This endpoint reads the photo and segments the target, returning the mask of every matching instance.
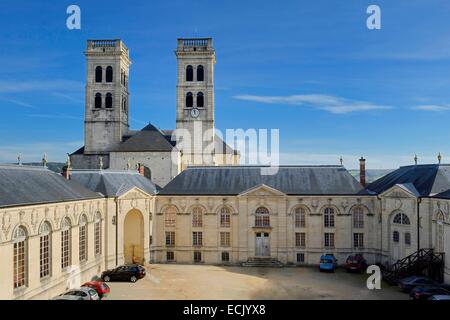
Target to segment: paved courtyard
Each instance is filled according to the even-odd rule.
[[[391,287],[383,282],[381,290],[367,290],[366,285],[367,274],[349,274],[340,269],[335,273],[320,273],[317,268],[308,267],[296,268],[251,268],[196,265],[155,264],[146,266],[147,276],[136,283],[116,282],[110,283],[111,293],[107,300],[122,299],[138,300],[155,299],[308,299],[408,299],[408,295],[402,293],[395,287]]]

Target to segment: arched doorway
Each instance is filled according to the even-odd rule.
[[[391,217],[390,230],[391,256],[391,263],[394,263],[408,255],[409,250],[410,252],[412,238],[411,237],[411,225],[410,220],[408,216],[402,212],[397,212]]]
[[[140,264],[144,262],[144,221],[142,213],[138,210],[134,209],[127,213],[124,222],[124,255],[125,263],[140,263]]]

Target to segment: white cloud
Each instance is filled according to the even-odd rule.
[[[411,109],[425,111],[439,112],[446,111],[450,111],[450,105],[419,105],[421,106],[416,106]]]
[[[34,118],[38,118],[57,119],[72,119],[77,120],[81,119],[81,117],[64,114],[27,114],[25,116]]]
[[[1,99],[3,100],[10,103],[20,106],[28,108],[34,108],[32,109],[36,108],[36,107],[30,104],[26,103],[25,102],[13,99]]]
[[[83,104],[84,102],[84,100],[83,99],[74,97],[70,95],[65,94],[58,92],[52,92],[52,95],[56,97],[62,98],[70,102],[72,102],[78,104]]]
[[[22,144],[0,145],[0,163],[17,163],[17,156],[20,152],[21,156],[22,162],[40,162],[44,153],[48,153],[48,161],[55,162],[62,162],[66,161],[67,154],[75,151],[83,145],[83,141],[55,141],[51,142],[42,142],[27,144]]]
[[[79,91],[83,89],[83,83],[77,81],[67,80],[60,80],[51,81],[45,80],[19,81],[0,81],[0,93],[16,93],[21,92],[44,91],[55,91],[59,90],[74,91]]]
[[[329,95],[313,94],[308,94],[306,95],[274,96],[241,95],[234,96],[235,99],[258,102],[268,104],[281,104],[303,106],[311,107],[337,114],[344,114],[354,112],[391,109],[393,107],[374,104],[369,102],[359,101],[333,96]]]

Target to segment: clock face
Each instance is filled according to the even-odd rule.
[[[191,115],[191,117],[196,118],[198,117],[200,112],[199,111],[197,108],[193,108],[190,113]]]

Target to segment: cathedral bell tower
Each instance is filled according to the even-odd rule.
[[[85,144],[84,155],[102,154],[113,150],[121,142],[124,135],[128,132],[129,126],[129,111],[128,106],[129,100],[128,83],[129,67],[131,63],[128,49],[121,40],[88,40],[87,45],[87,49],[85,53],[87,61],[86,99],[85,106],[85,133],[84,131]]]
[[[197,165],[214,164],[214,77],[215,51],[212,46],[212,38],[195,38],[193,39],[178,39],[178,45],[175,52],[178,64],[177,99],[176,124],[178,141],[177,146],[182,153],[182,167],[192,164]]]

